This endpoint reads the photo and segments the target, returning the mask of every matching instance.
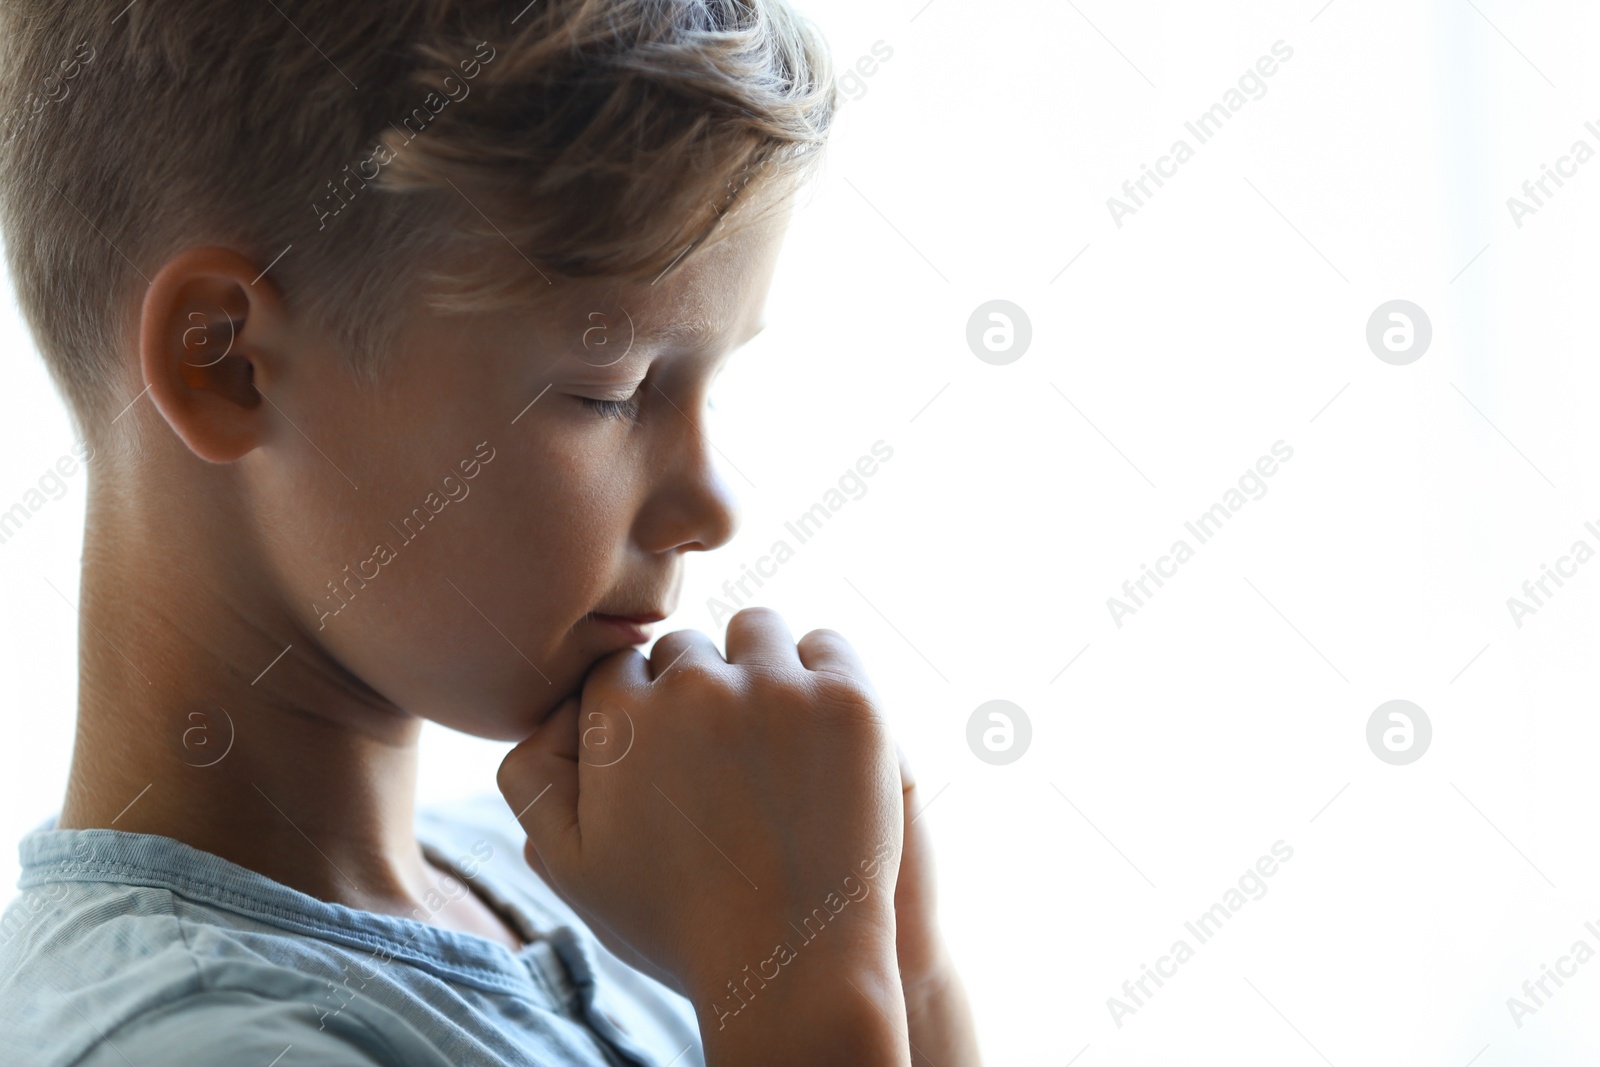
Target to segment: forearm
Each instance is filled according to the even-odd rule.
[[[904,990],[913,1067],[982,1067],[975,1026],[965,988],[957,972],[947,959],[933,974]]]

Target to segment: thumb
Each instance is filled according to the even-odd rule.
[[[579,858],[580,835],[578,821],[579,696],[575,695],[564,700],[530,737],[511,750],[502,762],[497,774],[497,785],[528,837],[527,859],[549,883],[551,871],[573,870]]]

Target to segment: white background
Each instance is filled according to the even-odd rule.
[[[1586,566],[1518,628],[1505,602],[1600,521],[1593,400],[1600,378],[1592,332],[1600,160],[1586,165],[1518,228],[1505,201],[1582,138],[1600,106],[1591,50],[1600,18],[1588,5],[1494,0],[1177,3],[813,0],[842,69],[881,41],[893,51],[844,107],[825,174],[801,212],[774,287],[767,332],[729,367],[716,396],[721,445],[746,511],[739,540],[695,564],[681,611],[662,628],[712,628],[706,598],[752,563],[878,439],[895,455],[759,592],[799,632],[826,624],[861,648],[925,789],[940,854],[943,920],[970,989],[990,1064],[1526,1065],[1579,1063],[1596,1054],[1600,961],[1590,962],[1519,1028],[1505,1002],[1600,922],[1593,674],[1600,564]],[[84,500],[81,474],[0,551],[7,601],[0,637],[8,710],[0,771],[0,837],[10,843],[59,805],[71,742],[76,652],[75,601]],[[11,506],[73,442],[66,416],[9,305],[0,314],[0,509]],[[1116,627],[1105,602],[1158,557],[1280,439],[1294,456],[1143,608]],[[502,747],[430,732],[424,800],[490,790]],[[1395,697],[1424,707],[1435,732],[1427,754],[1408,767],[1384,764],[1366,746],[1367,717]],[[967,317],[993,298],[1018,303],[1032,320],[1032,347],[1006,367],[980,362],[966,344]],[[968,716],[991,698],[1015,701],[1032,721],[1031,747],[1006,767],[980,762],[965,741]],[[1380,362],[1364,340],[1372,310],[1399,297],[1432,318],[1432,347],[1407,367]],[[1280,839],[1294,857],[1204,946],[1184,930]],[[1208,144],[1184,130],[1281,39],[1294,54]],[[1182,136],[1196,155],[1119,229],[1105,202]],[[1119,1028],[1106,1003],[1181,936],[1196,955]],[[8,843],[0,881],[17,873]]]

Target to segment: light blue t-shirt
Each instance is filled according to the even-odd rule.
[[[416,833],[431,861],[470,883],[505,914],[529,943],[518,952],[479,936],[444,929],[418,919],[381,915],[324,902],[171,838],[103,829],[57,830],[52,819],[21,841],[21,893],[0,917],[0,1063],[47,1067],[560,1067],[571,1065],[705,1067],[695,1012],[688,1000],[617,958],[525,863],[522,833],[502,799],[492,796],[420,817]],[[449,886],[456,896],[470,891],[463,882]],[[436,911],[447,897],[423,902]]]

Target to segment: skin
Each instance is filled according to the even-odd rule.
[[[412,916],[519,948],[521,939],[482,899],[458,890],[436,911],[427,898],[452,887],[424,858],[413,832],[418,736],[424,719],[496,741],[521,741],[558,719],[551,714],[582,690],[596,664],[633,657],[634,638],[590,614],[671,614],[688,552],[713,550],[732,537],[738,517],[701,426],[707,390],[720,365],[757,331],[788,217],[782,213],[703,249],[657,285],[561,281],[535,307],[447,316],[413,301],[382,388],[365,388],[343,370],[332,341],[293,310],[259,265],[228,247],[189,247],[162,264],[130,317],[136,324],[124,396],[149,391],[126,412],[144,447],[137,459],[100,447],[91,468],[81,596],[79,724],[61,826],[168,835],[321,899],[383,914]],[[910,1038],[943,1064],[977,1063],[965,1001],[934,922],[927,840],[915,831],[905,838],[890,959],[850,960],[855,973],[911,1024]],[[798,983],[780,999],[791,1017],[840,1017],[839,1034],[882,1043],[879,1018]],[[637,398],[638,419],[598,411],[587,401],[621,402]],[[427,524],[407,542],[397,525],[417,508]],[[927,1018],[960,1008],[953,1037]],[[685,964],[638,961],[677,979]],[[328,585],[361,572],[340,598]],[[665,341],[675,323],[704,327]],[[212,748],[196,748],[197,722]]]

